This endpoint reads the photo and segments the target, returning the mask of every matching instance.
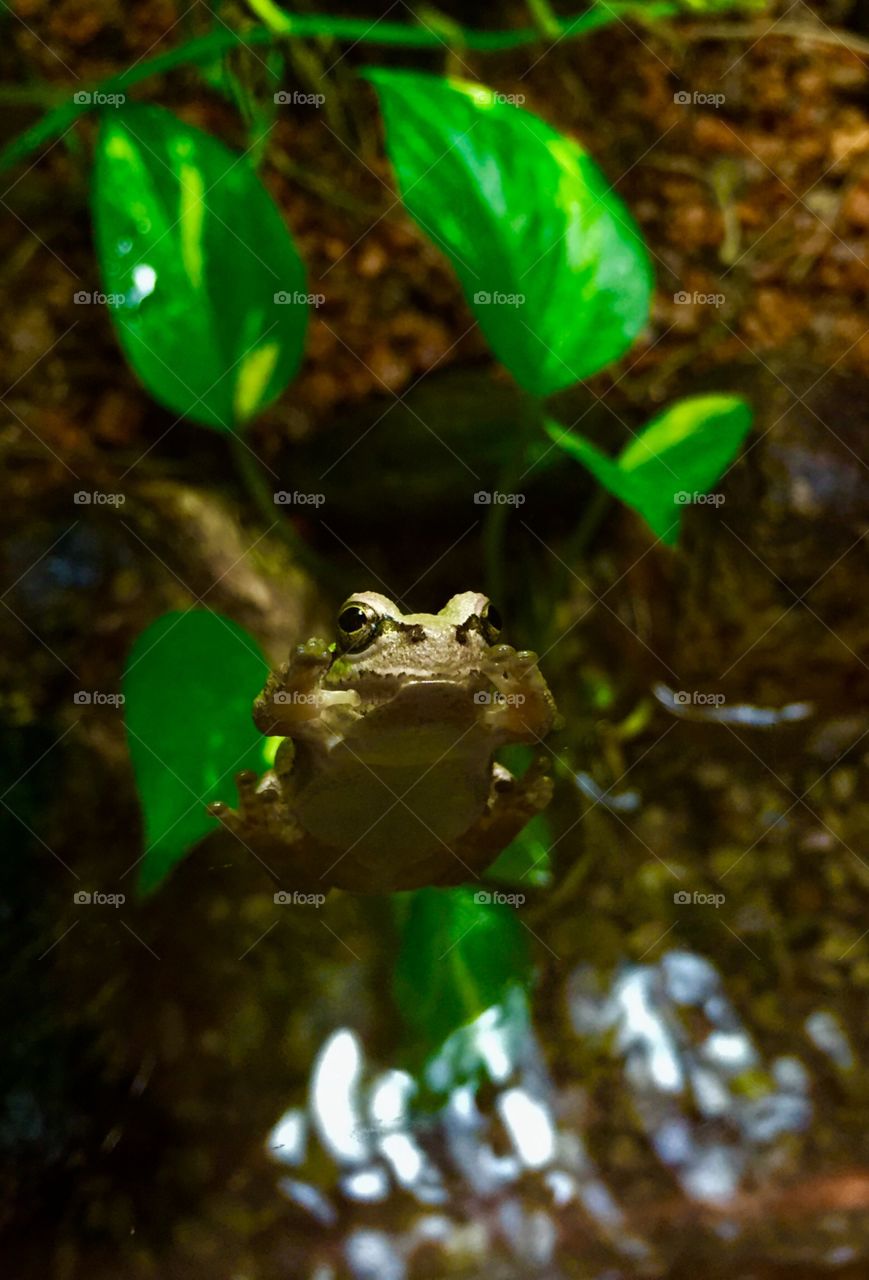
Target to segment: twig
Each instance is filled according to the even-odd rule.
[[[682,30],[682,37],[690,41],[744,39],[757,40],[766,36],[781,36],[794,39],[804,39],[817,43],[842,46],[859,56],[869,56],[869,40],[845,31],[825,26],[814,26],[802,23],[789,23],[778,21],[763,29],[754,24],[740,23],[729,25],[691,25]]]

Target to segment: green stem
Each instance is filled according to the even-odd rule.
[[[612,495],[599,484],[586,507],[582,517],[573,534],[568,545],[567,551],[572,561],[578,560],[585,552],[587,548],[612,502]]]
[[[547,0],[528,0],[528,8],[537,29],[546,38],[559,39],[562,32],[561,23],[551,6]]]
[[[504,544],[507,518],[510,508],[506,503],[493,503],[489,508],[484,524],[482,535],[487,591],[491,598],[501,607],[506,608],[507,602],[505,594],[507,587],[504,572]],[[532,433],[539,424],[544,412],[542,402],[529,397],[528,409],[524,408],[521,420],[516,433],[515,448],[503,468],[499,481],[500,493],[511,494],[524,473],[528,447]]]
[[[270,26],[258,26],[242,32],[221,29],[193,39],[100,82],[71,89],[72,100],[52,110],[0,150],[0,172],[21,161],[40,146],[67,131],[80,116],[102,105],[92,100],[95,94],[118,94],[154,76],[167,73],[179,67],[215,61],[236,47],[274,43],[285,38],[333,37],[340,40],[413,49],[443,49],[440,33],[407,23],[392,23],[323,15],[299,15],[269,9]],[[677,0],[645,4],[632,0],[613,0],[612,4],[596,8],[561,23],[561,39],[579,38],[612,22],[632,17],[646,19],[676,16],[682,10]],[[511,50],[540,41],[540,32],[534,28],[491,32],[461,28],[462,43],[469,51],[494,52]]]
[[[298,536],[291,522],[285,518],[282,508],[275,504],[273,491],[269,486],[252,452],[234,432],[230,438],[230,446],[236,471],[249,497],[269,528],[274,530],[290,551],[295,561],[320,581],[340,590],[346,585],[342,576],[333,563],[320,556]]]
[[[37,105],[45,108],[68,102],[69,95],[68,90],[48,84],[6,84],[0,86],[0,103],[16,106],[21,105]]]

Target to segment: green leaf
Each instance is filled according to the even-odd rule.
[[[524,886],[547,887],[552,883],[551,859],[549,851],[554,839],[546,814],[537,814],[502,852],[486,872],[486,880],[501,885],[514,885],[520,892]]]
[[[394,993],[407,1030],[415,1066],[431,1056],[457,1031],[486,1010],[502,1002],[513,987],[527,985],[530,980],[530,954],[527,931],[520,924],[514,906],[477,899],[493,897],[493,890],[482,887],[478,890],[464,887],[450,890],[426,889],[399,896],[400,948],[394,971]]]
[[[552,876],[550,850],[553,839],[547,814],[542,813],[535,816],[502,852],[486,872],[486,880],[494,884],[515,886],[520,892],[524,886],[545,887],[551,884]],[[536,754],[535,749],[520,744],[499,749],[498,760],[516,776],[521,776],[531,764]]]
[[[424,1063],[421,1071],[417,1072],[417,1082],[423,1086],[418,1096],[418,1108],[448,1098],[456,1088],[469,1083],[478,1086],[488,1081],[501,1084],[512,1075],[533,1050],[533,1036],[528,991],[517,983],[510,983],[505,988],[500,999],[471,1021],[453,1031]]]
[[[592,374],[623,354],[648,320],[652,283],[651,262],[635,222],[593,161],[578,144],[482,85],[417,73],[372,69],[365,74],[377,89],[385,122],[387,146],[404,203],[415,220],[448,255],[492,350],[523,386],[538,396],[548,395]]]
[[[684,398],[657,416],[632,440],[614,461],[577,433],[570,433],[550,419],[544,428],[555,443],[587,467],[608,491],[636,510],[666,544],[677,543],[684,506],[702,500],[736,456],[753,422],[752,408],[741,397],[725,394],[710,394]]]
[[[304,267],[277,208],[244,157],[160,107],[131,104],[104,114],[97,143],[93,195],[96,241],[104,289],[119,341],[132,367],[155,399],[173,412],[215,429],[233,431],[278,396],[295,374],[301,361],[308,310]]]
[[[204,808],[215,799],[235,804],[234,774],[243,769],[264,771],[268,742],[253,726],[250,709],[266,678],[269,669],[256,641],[239,625],[206,609],[163,614],[138,637],[127,660],[123,681],[126,728],[136,783],[143,810],[146,848],[139,881],[141,891],[152,892],[191,846],[217,825]]]

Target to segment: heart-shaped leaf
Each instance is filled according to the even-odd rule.
[[[394,972],[395,997],[408,1031],[409,1057],[417,1069],[457,1031],[484,1011],[503,1002],[512,988],[526,986],[530,980],[530,951],[527,934],[518,921],[515,908],[506,901],[509,895],[482,886],[478,888],[425,889],[396,897],[395,906],[401,941]]]
[[[366,74],[377,90],[385,121],[387,145],[404,203],[413,217],[451,259],[466,296],[493,351],[524,387],[540,397],[591,375],[622,355],[648,321],[652,284],[650,259],[635,222],[582,147],[504,96],[478,84],[411,72],[371,69]]]
[[[736,455],[752,425],[753,413],[746,401],[736,395],[712,394],[684,398],[654,418],[625,448],[615,461],[578,434],[569,432],[550,419],[545,426],[552,441],[586,466],[607,490],[637,511],[666,544],[677,543],[684,505],[701,503]],[[716,502],[723,501],[722,495],[714,495]]]
[[[246,160],[206,133],[185,124],[161,107],[131,104],[104,114],[97,143],[93,191],[95,231],[104,289],[119,341],[130,363],[153,397],[174,413],[219,430],[234,431],[276,397],[294,376],[301,360],[308,309],[304,267],[277,208]]]
[[[234,775],[243,768],[261,772],[266,768],[268,740],[252,724],[251,708],[266,679],[268,667],[257,643],[241,626],[207,609],[163,614],[138,637],[128,657],[123,682],[128,743],[144,818],[146,849],[140,872],[140,890],[151,892],[195,842],[217,826],[204,807],[215,799],[235,804]]]

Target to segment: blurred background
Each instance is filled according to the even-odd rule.
[[[380,7],[342,2],[341,15],[437,31],[437,48],[384,47],[333,37],[234,47],[209,61],[157,69],[128,90],[249,156],[293,235],[315,295],[299,375],[246,429],[248,448],[157,405],[124,360],[105,305],[76,299],[101,289],[89,203],[95,112],[8,163],[2,180],[2,589],[0,599],[0,793],[4,1050],[0,1073],[0,1225],[7,1276],[141,1280],[401,1280],[419,1277],[865,1277],[869,1263],[869,914],[869,631],[866,608],[869,159],[869,15],[857,1],[600,6],[601,28],[574,40],[546,26],[574,9],[515,3]],[[300,639],[332,632],[344,596],[367,587],[436,611],[454,591],[490,590],[515,645],[535,648],[566,723],[550,740],[557,796],[492,880],[521,901],[480,907],[465,890],[387,896],[332,893],[321,908],[281,909],[269,871],[218,833],[207,835],[150,897],[135,891],[145,836],[119,696],[127,656],[142,631],[167,611],[207,607],[245,628],[275,666]],[[668,546],[563,453],[515,474],[515,432],[537,430],[528,396],[493,358],[445,256],[397,200],[375,93],[356,73],[371,63],[480,79],[586,147],[639,223],[657,279],[650,322],[621,360],[551,399],[553,413],[611,454],[668,402],[709,391],[743,395],[755,413],[752,435],[717,487],[721,501],[686,508],[678,546]],[[276,21],[271,4],[18,0],[0,13],[4,142],[11,142],[75,93],[201,37]],[[488,32],[536,28],[540,36],[510,50],[468,50],[457,24]],[[167,665],[168,704],[184,732],[186,672]],[[522,508],[482,510],[475,491],[521,489]],[[322,100],[274,110],[273,78]],[[322,504],[283,510],[273,490],[322,494]]]

